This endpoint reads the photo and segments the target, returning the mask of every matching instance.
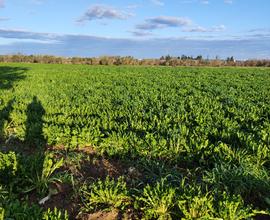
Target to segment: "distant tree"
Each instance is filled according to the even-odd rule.
[[[109,58],[105,56],[104,56],[100,58],[99,63],[101,65],[109,65]]]
[[[187,56],[186,55],[182,55],[181,58],[181,60],[186,60],[187,58]]]
[[[229,57],[227,57],[226,61],[229,62],[235,62],[235,60],[233,56]]]
[[[194,59],[198,60],[202,60],[203,59],[202,55],[199,55]]]
[[[169,55],[166,55],[165,60],[168,61],[172,59],[173,58]]]
[[[121,65],[122,63],[122,61],[121,57],[116,57],[115,62],[114,60],[114,65]]]

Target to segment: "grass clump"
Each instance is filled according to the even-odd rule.
[[[103,181],[99,180],[89,185],[87,184],[82,186],[81,191],[82,196],[84,205],[83,210],[89,212],[90,212],[102,209],[105,210],[110,210],[115,209],[124,210],[131,202],[131,197],[130,197],[123,177],[118,178],[117,180],[111,179],[108,177]]]
[[[138,206],[140,206],[144,214],[144,218],[147,219],[151,219],[168,220],[172,219],[173,212],[173,208],[175,204],[175,198],[176,194],[174,188],[169,186],[167,181],[165,180],[167,179],[161,179],[161,181],[156,183],[156,185],[152,186],[148,185],[144,188],[141,196],[137,198]]]

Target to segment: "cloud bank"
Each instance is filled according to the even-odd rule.
[[[270,34],[258,37],[255,35],[250,35],[245,38],[236,38],[220,40],[215,39],[209,40],[212,38],[206,39],[176,38],[156,38],[140,40],[134,39],[106,38],[84,35],[60,35],[48,33],[40,33],[17,30],[0,29],[0,38],[7,40],[11,40],[14,42],[0,45],[0,54],[7,54],[21,53],[26,54],[47,54],[63,56],[99,56],[106,55],[133,56],[137,58],[157,58],[163,55],[170,54],[174,56],[178,56],[183,54],[196,56],[200,54],[205,57],[209,56],[214,58],[217,55],[221,57],[233,56],[238,59],[259,58],[270,58]]]

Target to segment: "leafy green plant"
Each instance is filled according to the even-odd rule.
[[[6,196],[8,192],[6,191],[2,185],[0,185],[0,207],[2,203],[3,205],[3,201],[4,201]]]
[[[184,217],[181,219],[188,219],[186,220],[197,219],[214,219],[214,216],[213,218],[215,211],[213,205],[213,197],[206,194],[207,195],[201,195],[195,196],[192,198],[184,200],[180,200],[178,203],[178,206]]]
[[[67,211],[62,212],[64,211],[59,210],[55,207],[52,211],[50,208],[45,212],[44,211],[42,219],[45,220],[67,220],[69,219]]]
[[[208,191],[206,187],[202,185],[198,184],[194,181],[186,180],[188,179],[183,179],[180,183],[180,184],[178,188],[177,201],[178,199],[177,205],[181,215],[182,219],[214,219],[215,215],[214,198],[211,192],[206,192]]]
[[[55,175],[55,171],[60,168],[62,167],[63,163],[64,163],[63,158],[55,160],[53,156],[53,154],[48,153],[47,155],[46,153],[43,163],[42,170],[35,170],[35,173],[33,177],[29,176],[28,177],[28,181],[30,182],[30,186],[24,191],[27,192],[34,190],[35,188],[39,194],[43,194],[47,192],[48,192],[49,186],[49,185],[57,182],[61,182],[61,176],[59,176]]]
[[[7,191],[2,187],[4,186],[0,185],[0,220],[4,220],[4,216],[5,212],[4,206],[3,208],[5,201],[6,203],[6,199]]]
[[[174,167],[168,165],[164,162],[160,160],[154,161],[156,160],[152,160],[145,158],[142,159],[135,163],[138,164],[139,169],[144,173],[145,181],[147,181],[147,183],[154,183],[162,179],[162,178],[166,178],[168,180],[177,182],[178,183],[180,179],[181,181],[182,176],[180,172]]]
[[[0,220],[4,220],[5,212],[4,208],[0,207]]]
[[[10,178],[14,177],[16,173],[18,164],[17,161],[17,157],[15,152],[4,153],[0,152],[0,183],[8,183],[10,180]]]
[[[161,220],[167,220],[172,219],[172,210],[175,204],[175,189],[169,186],[169,185],[166,181],[166,179],[161,179],[161,181],[159,182],[154,186],[147,185],[143,190],[143,191],[142,195],[136,198],[139,205],[138,205],[144,213],[144,218],[147,219],[151,219],[153,218]]]
[[[30,205],[26,202],[22,202],[18,200],[12,200],[14,201],[9,201],[9,202],[5,207],[5,219],[27,220],[34,220],[41,219],[42,214],[42,210],[39,206],[34,204]]]
[[[230,220],[237,220],[248,219],[255,216],[259,214],[267,214],[267,212],[255,210],[248,206],[245,206],[243,201],[241,197],[239,196],[233,196],[229,197],[226,193],[223,193],[223,198],[219,201],[218,206],[217,216],[218,216],[223,219]]]
[[[268,173],[262,166],[258,166],[256,162],[253,162],[247,159],[242,159],[241,163],[234,165],[235,164],[226,163],[216,164],[214,168],[210,171],[206,171],[206,175],[204,177],[205,182],[209,183],[214,185],[216,189],[226,190],[234,194],[239,194],[248,199],[252,198],[256,198],[263,203],[265,198],[270,195],[268,190],[270,186],[270,177]]]
[[[95,182],[90,185],[84,185],[81,189],[82,196],[83,198],[84,206],[83,210],[87,211],[91,211],[99,209],[117,209],[124,210],[131,202],[131,198],[128,194],[128,191],[124,179],[121,177],[117,180],[110,179],[108,176],[105,180],[106,181],[99,180]]]

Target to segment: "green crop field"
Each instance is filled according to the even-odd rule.
[[[224,68],[107,66],[65,65],[15,64],[1,63],[0,68],[0,219],[32,220],[41,219],[163,219],[219,219],[230,220],[253,219],[270,219],[270,137],[270,68]]]

